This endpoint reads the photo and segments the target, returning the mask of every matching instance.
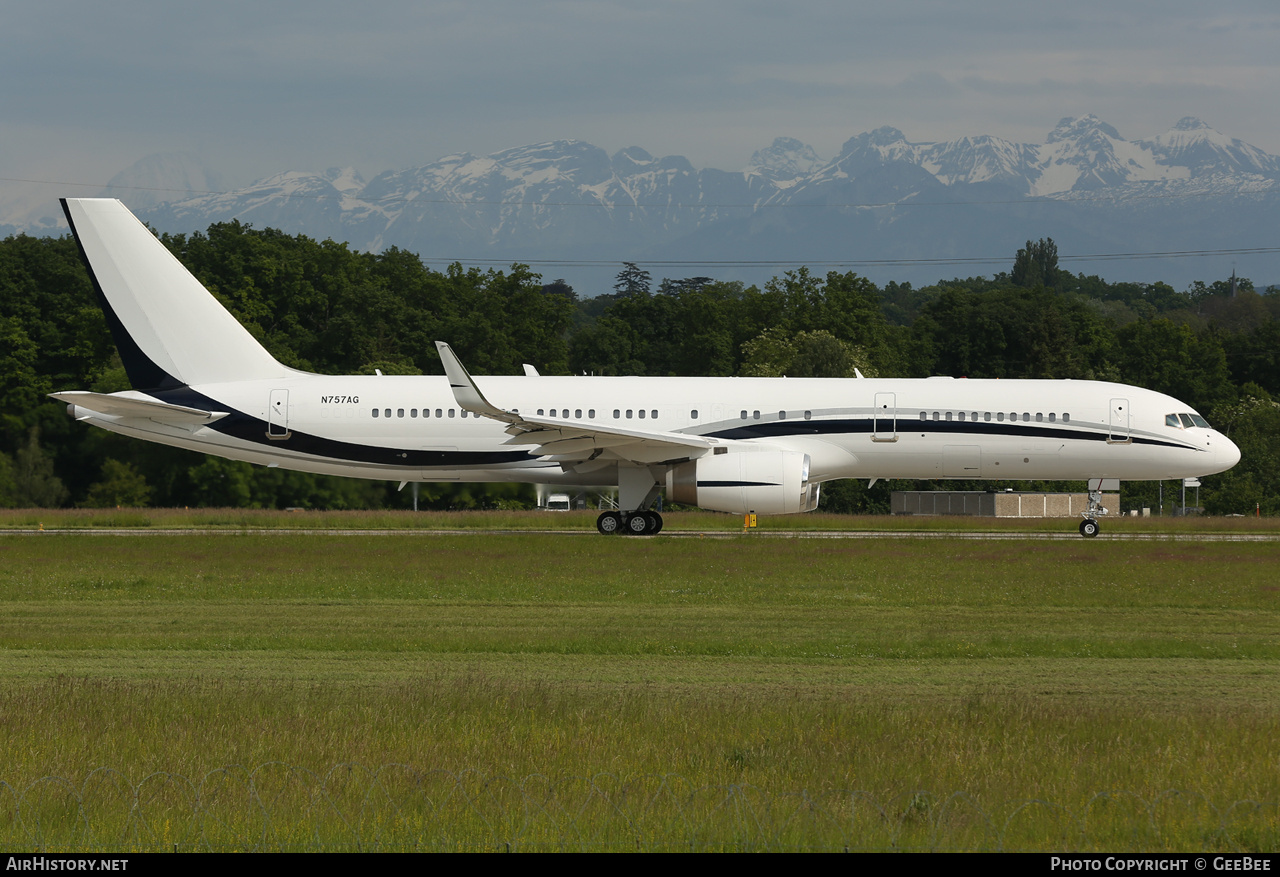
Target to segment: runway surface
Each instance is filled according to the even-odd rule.
[[[280,529],[170,528],[98,528],[16,529],[0,530],[0,535],[53,536],[78,535],[109,536],[178,536],[182,535],[271,536],[303,535],[320,536],[478,536],[549,535],[604,538],[593,530],[579,529]],[[989,531],[849,530],[755,530],[747,534],[740,530],[664,530],[659,537],[645,536],[620,536],[606,538],[738,538],[747,535],[751,538],[811,539],[839,540],[844,539],[906,539],[992,541],[1013,540],[1018,541],[1087,540],[1071,527],[1062,531],[1011,532]],[[1261,534],[1253,533],[1108,533],[1105,529],[1093,540],[1116,541],[1226,542],[1280,542],[1280,533]]]

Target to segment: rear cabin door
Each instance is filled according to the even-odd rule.
[[[288,420],[288,412],[289,406],[287,389],[273,389],[270,393],[268,416],[268,438],[273,439],[285,439],[289,437]]]

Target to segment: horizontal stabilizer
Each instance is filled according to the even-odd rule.
[[[92,412],[108,416],[151,419],[159,422],[185,426],[195,424],[211,423],[227,416],[228,412],[214,412],[166,403],[136,395],[103,394],[86,391],[70,391],[50,394],[51,397],[75,406],[87,413]]]

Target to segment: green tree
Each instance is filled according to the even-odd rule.
[[[27,444],[15,453],[12,479],[14,504],[19,507],[48,508],[62,507],[69,493],[54,472],[53,460],[46,454],[39,441],[39,429],[33,428],[29,431]]]
[[[107,459],[102,467],[102,479],[90,487],[84,505],[88,507],[100,508],[121,507],[144,507],[148,504],[151,492],[143,475],[132,465],[113,459]]]
[[[617,274],[614,286],[615,293],[621,296],[630,297],[637,296],[646,297],[650,295],[651,277],[649,272],[638,267],[636,263],[630,262],[624,262],[622,271]]]
[[[1198,335],[1184,324],[1176,324],[1167,319],[1158,318],[1148,322],[1136,322],[1122,328],[1117,334],[1117,363],[1124,381],[1170,395],[1203,412],[1211,411],[1216,404],[1230,400],[1234,396],[1223,346],[1214,335],[1206,333]]]
[[[1028,240],[1025,248],[1019,249],[1016,255],[1010,278],[1014,285],[1026,288],[1043,287],[1057,287],[1059,283],[1058,254],[1056,245],[1051,238],[1043,238],[1035,242]]]
[[[769,376],[844,378],[855,376],[855,369],[870,368],[861,349],[840,340],[825,330],[791,334],[779,328],[766,331],[743,345],[744,362],[740,373],[744,376],[764,377]]]

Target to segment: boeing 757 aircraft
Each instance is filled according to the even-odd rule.
[[[1167,395],[1116,383],[1065,380],[843,379],[541,376],[527,366],[525,376],[472,377],[447,343],[436,342],[447,376],[328,376],[297,371],[276,361],[122,203],[113,199],[63,199],[62,203],[134,390],[117,393],[55,392],[76,419],[137,438],[259,464],[327,474],[408,482],[525,482],[551,485],[618,486],[620,511],[604,511],[597,520],[601,533],[655,534],[663,520],[650,506],[664,487],[669,500],[732,513],[787,514],[815,510],[822,482],[843,478],[1089,480],[1090,502],[1079,532],[1096,536],[1103,480],[1179,479],[1222,472],[1239,461],[1239,449],[1187,405]]]

